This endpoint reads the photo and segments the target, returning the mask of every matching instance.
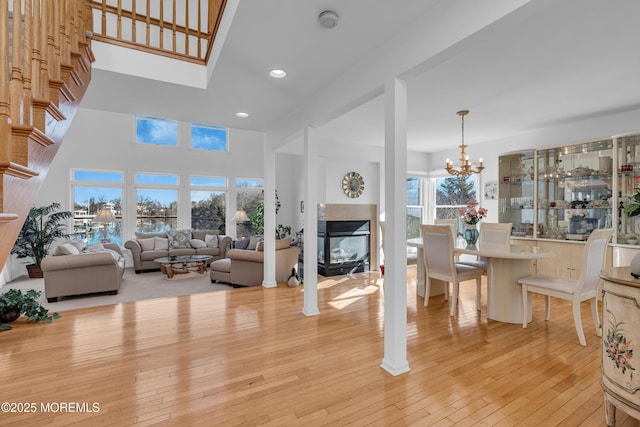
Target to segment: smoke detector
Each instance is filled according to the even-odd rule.
[[[332,11],[324,11],[319,15],[318,20],[321,26],[325,28],[332,28],[336,26],[337,26],[339,19],[338,15],[334,12]]]

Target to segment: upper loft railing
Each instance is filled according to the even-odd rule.
[[[90,0],[93,13],[94,40],[201,64],[207,64],[215,37],[227,0]]]

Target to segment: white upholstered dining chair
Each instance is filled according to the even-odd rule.
[[[437,225],[449,225],[451,228],[454,244],[455,246],[455,242],[458,236],[458,220],[456,219],[443,219],[437,218],[435,219],[434,220],[434,224]],[[460,255],[458,254],[454,254],[454,258],[455,262],[458,262],[459,260]]]
[[[426,286],[425,291],[424,307],[428,306],[430,291],[430,282],[432,278],[446,282],[445,291],[445,300],[449,299],[449,287],[448,283],[452,282],[452,296],[450,299],[450,316],[454,316],[456,312],[457,301],[459,293],[459,283],[468,280],[475,279],[477,291],[476,306],[480,311],[481,283],[482,270],[475,267],[459,264],[454,261],[454,248],[453,237],[450,226],[446,225],[421,225],[421,230],[424,248],[423,253],[424,258]]]
[[[481,222],[480,227],[478,241],[481,246],[484,243],[509,244],[512,226],[512,223],[499,223]],[[487,275],[487,259],[484,257],[477,257],[476,260],[460,261],[461,264],[469,265],[483,270],[483,274]]]
[[[586,243],[582,257],[580,277],[576,280],[567,278],[542,275],[530,276],[517,280],[522,286],[523,316],[523,328],[527,328],[528,310],[528,293],[538,293],[546,296],[545,302],[546,306],[545,320],[550,320],[550,296],[572,301],[574,323],[581,346],[586,346],[586,341],[583,330],[580,309],[582,301],[590,300],[593,319],[598,336],[601,336],[601,332],[598,312],[597,289],[600,278],[600,272],[604,264],[607,245],[613,231],[612,229],[599,229],[592,232]]]

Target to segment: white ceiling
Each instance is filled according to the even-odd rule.
[[[415,151],[432,152],[454,147],[460,143],[460,120],[455,111],[463,109],[472,110],[465,120],[465,142],[471,145],[558,124],[627,111],[640,109],[640,0],[531,0],[528,4],[432,57],[426,57],[418,70],[406,70],[408,93],[408,148]],[[83,101],[82,107],[216,124],[253,131],[272,132],[298,110],[307,108],[340,77],[356,69],[383,45],[395,42],[398,50],[406,48],[402,35],[431,21],[444,3],[461,8],[476,0],[274,0],[268,1],[240,0],[207,90],[203,90],[94,69],[92,82]],[[350,143],[382,146],[384,142],[384,103],[379,95],[335,119],[328,118],[317,127],[321,139]],[[316,17],[324,10],[333,10],[341,17],[338,26],[332,29],[320,28]],[[267,75],[272,67],[287,70],[288,77],[277,81]],[[251,116],[247,120],[234,117],[236,111],[247,111]],[[461,23],[453,20],[445,25],[453,27]],[[387,58],[378,57],[381,68]]]

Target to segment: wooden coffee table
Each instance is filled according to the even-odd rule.
[[[205,255],[189,255],[185,256],[173,256],[154,259],[155,262],[159,263],[162,273],[166,275],[169,280],[176,274],[183,274],[195,271],[202,275],[206,270],[206,262],[210,260],[213,256]]]

